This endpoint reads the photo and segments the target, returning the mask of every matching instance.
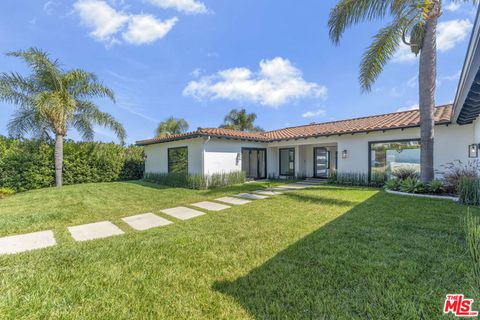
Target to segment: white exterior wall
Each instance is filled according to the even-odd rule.
[[[278,148],[295,148],[295,166],[297,175],[304,176],[313,176],[313,147],[327,147],[331,152],[331,168],[336,167],[339,172],[368,172],[368,142],[410,139],[418,139],[420,134],[420,128],[411,128],[403,130],[390,130],[383,132],[359,133],[336,136],[312,138],[268,143],[260,143],[213,138],[206,143],[207,138],[198,138],[151,145],[144,147],[147,156],[146,167],[146,172],[168,172],[168,148],[188,146],[189,173],[202,173],[207,174],[237,171],[242,169],[241,161],[238,157],[243,148],[267,148],[267,176],[278,176],[279,157]],[[468,145],[474,143],[480,143],[480,120],[472,124],[463,126],[455,125],[444,126],[446,125],[435,126],[434,166],[436,170],[442,170],[442,165],[455,160],[468,161]],[[348,155],[346,159],[342,158],[342,150],[347,150]],[[338,163],[334,163],[335,157],[335,151],[338,151]]]
[[[168,149],[178,147],[188,147],[188,173],[195,174],[202,174],[202,163],[203,143],[204,139],[197,138],[194,139],[175,141],[165,143],[149,145],[145,146],[145,153],[147,157],[145,165],[145,173],[168,173]]]
[[[245,142],[247,141],[219,139],[213,138],[211,140],[205,143],[204,166],[204,174],[223,173],[238,171],[242,170],[242,160],[241,158],[242,148],[267,148],[266,143]],[[269,156],[267,152],[267,161]]]

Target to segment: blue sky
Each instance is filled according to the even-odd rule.
[[[20,62],[2,54],[12,50],[39,47],[62,61],[65,68],[82,68],[95,73],[116,92],[117,104],[104,100],[97,101],[103,110],[111,113],[126,127],[128,143],[151,137],[159,121],[170,116],[186,118],[192,130],[198,127],[217,127],[230,109],[243,107],[258,115],[258,125],[268,130],[289,126],[391,112],[415,107],[418,102],[416,81],[418,61],[402,47],[369,94],[362,93],[358,81],[358,68],[363,51],[384,21],[362,24],[347,31],[339,46],[333,46],[328,37],[327,21],[329,12],[337,1],[323,0],[283,1],[263,0],[222,1],[218,0],[80,0],[76,1],[44,0],[5,0],[0,3],[0,71],[27,71]],[[438,74],[437,105],[453,101],[476,10],[472,5],[460,5],[446,1],[438,32]],[[14,110],[12,105],[0,104],[0,134],[7,135],[6,126]],[[113,135],[106,129],[98,127],[96,140],[112,141]],[[77,133],[70,132],[68,138],[77,139]]]

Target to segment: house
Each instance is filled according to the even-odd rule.
[[[260,133],[250,133],[218,128],[202,128],[192,132],[139,141],[138,145],[146,146],[146,173],[186,172],[205,175],[243,170],[250,179],[260,179],[270,177],[307,177],[328,178],[333,172],[368,173],[370,178],[378,174],[387,176],[395,169],[401,167],[411,167],[419,169],[420,157],[420,132],[419,123],[420,115],[418,110],[406,111],[345,120],[312,124],[286,128]],[[480,141],[480,122],[477,118],[480,113],[480,76],[479,21],[478,14],[453,104],[439,106],[435,108],[434,168],[439,172],[444,165],[457,159],[465,163],[478,157],[478,145]]]

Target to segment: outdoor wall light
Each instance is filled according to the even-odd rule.
[[[470,146],[469,144],[468,151],[469,149],[468,154],[469,158],[477,158],[478,156],[478,144],[471,144]]]
[[[237,153],[236,160],[236,165],[240,165],[239,164],[242,159],[242,157],[241,153]]]
[[[348,151],[347,150],[343,150],[342,153],[342,159],[346,159],[348,156]]]

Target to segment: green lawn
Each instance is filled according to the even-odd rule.
[[[444,298],[447,293],[462,293],[471,297],[470,274],[460,218],[466,214],[466,207],[447,201],[394,196],[375,189],[324,186],[294,192],[186,221],[175,221],[172,225],[142,232],[133,231],[119,219],[128,215],[151,212],[161,215],[161,209],[259,188],[260,183],[211,191],[199,191],[158,187],[140,183],[111,183],[71,186],[26,192],[0,201],[0,236],[49,229],[54,229],[58,243],[56,247],[10,256],[0,256],[0,319],[146,319],[151,318],[166,319],[266,319],[349,319],[356,318],[389,319],[441,318]],[[65,226],[110,219],[125,231],[126,235],[82,243],[74,243]]]

